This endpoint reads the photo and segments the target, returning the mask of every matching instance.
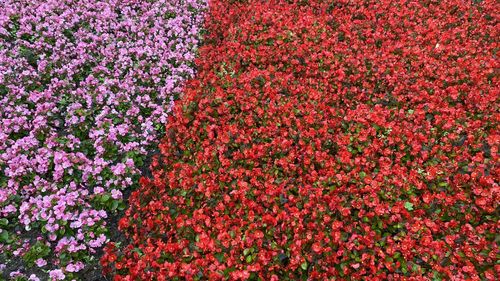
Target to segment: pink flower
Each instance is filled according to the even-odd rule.
[[[97,194],[102,194],[104,191],[105,190],[101,187],[94,187],[94,193]]]
[[[126,167],[123,163],[119,163],[117,164],[113,167],[111,169],[115,175],[119,176],[120,175],[124,174],[125,173],[125,169]]]
[[[49,275],[52,281],[57,280],[63,280],[65,277],[65,275],[61,269],[55,269],[57,270],[53,270],[49,271]]]
[[[20,271],[13,271],[15,272],[11,272],[9,276],[12,278],[24,276],[23,275]]]
[[[76,272],[76,268],[74,264],[70,263],[66,266],[65,270],[68,272]]]
[[[130,158],[128,158],[125,163],[126,166],[130,168],[134,167],[134,160]]]
[[[31,274],[28,280],[31,281],[40,281],[40,280],[35,274]]]
[[[41,258],[40,258],[35,261],[35,262],[38,267],[42,267],[46,265],[47,265],[47,261]]]
[[[111,192],[111,196],[112,198],[117,200],[122,198],[122,192],[116,189],[113,189]]]

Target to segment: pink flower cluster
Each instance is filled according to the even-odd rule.
[[[147,155],[164,133],[164,125],[173,102],[181,91],[182,81],[194,75],[194,59],[200,37],[199,31],[207,4],[205,0],[163,0],[153,1],[87,0],[71,1],[47,0],[23,1],[6,0],[0,2],[0,252],[0,261],[21,258],[28,264],[41,267],[47,274],[47,278],[58,280],[77,278],[75,274],[83,268],[82,263],[91,264],[98,260],[91,255],[107,241],[109,232],[105,221],[109,213],[124,208],[122,191],[133,186],[136,182]],[[31,240],[49,244],[50,253],[34,254]]]

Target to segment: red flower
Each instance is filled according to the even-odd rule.
[[[122,267],[117,274],[130,280],[164,278],[226,280],[254,279],[271,280],[310,280],[344,279],[367,280],[491,279],[499,271],[493,266],[498,248],[494,240],[498,227],[498,143],[496,103],[498,98],[494,39],[497,7],[492,1],[364,1],[227,1],[213,0],[207,21],[205,45],[200,48],[197,77],[186,85],[183,98],[177,101],[158,155],[152,163],[152,179],[140,178],[141,187],[130,197],[129,215],[118,223],[130,240],[116,252],[121,265],[112,265],[117,258],[110,253],[103,261],[103,265]]]

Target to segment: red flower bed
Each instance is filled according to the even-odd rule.
[[[378,280],[406,279],[411,280],[478,279],[499,280],[498,247],[495,241],[499,228],[498,91],[498,7],[493,1],[230,1],[214,0],[206,26],[209,32],[197,63],[199,76],[190,83],[167,126],[167,133],[160,147],[161,152],[151,166],[154,178],[141,180],[141,188],[132,195],[127,216],[120,221],[120,228],[130,237],[130,244],[122,246],[109,245],[102,263],[115,274],[115,280],[185,279],[190,280],[250,279],[255,280],[324,280],[328,278]]]

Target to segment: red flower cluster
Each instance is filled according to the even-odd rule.
[[[199,76],[189,83],[182,100],[177,103],[158,155],[152,165],[153,179],[141,179],[141,188],[132,195],[127,216],[120,221],[120,227],[130,238],[130,244],[122,247],[108,246],[102,263],[115,274],[115,280],[326,280],[330,278],[377,280],[499,280],[498,246],[495,241],[499,225],[498,105],[498,64],[497,60],[499,7],[492,1],[433,0],[413,1],[334,1],[306,0],[239,1],[213,0],[206,26],[209,32],[197,63]]]

